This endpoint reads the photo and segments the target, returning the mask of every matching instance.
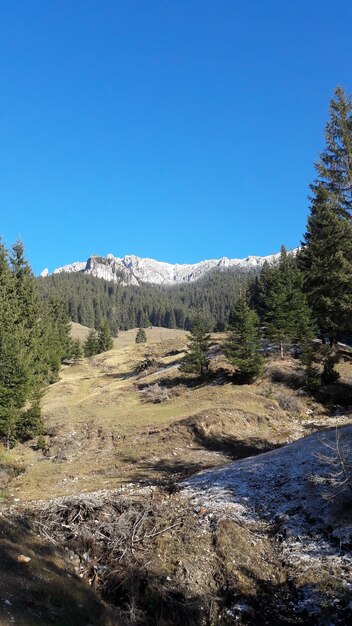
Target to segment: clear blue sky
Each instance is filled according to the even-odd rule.
[[[298,245],[306,224],[308,186],[314,175],[313,164],[324,144],[323,133],[330,98],[337,83],[351,91],[352,49],[352,2],[346,0],[108,0],[0,0],[0,232],[8,244],[21,237],[35,272],[85,258],[93,253],[123,255],[131,253],[172,262],[194,262],[207,258],[265,255],[278,250],[282,242],[289,248]]]

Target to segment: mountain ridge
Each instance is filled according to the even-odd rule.
[[[143,258],[133,255],[126,255],[120,258],[110,253],[106,256],[92,255],[84,262],[78,261],[55,269],[51,274],[80,272],[125,285],[138,285],[142,283],[150,283],[164,285],[172,285],[193,282],[201,278],[214,269],[238,269],[249,270],[262,267],[265,261],[273,264],[279,257],[280,253],[263,256],[248,256],[242,259],[223,257],[219,259],[210,259],[191,264],[174,264],[147,258]],[[50,274],[46,268],[39,276],[45,277]]]

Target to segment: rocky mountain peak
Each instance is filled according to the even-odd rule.
[[[261,267],[265,261],[272,263],[279,258],[279,253],[263,257],[259,256],[249,256],[244,259],[230,259],[226,257],[207,260],[191,264],[173,264],[152,259],[139,257],[134,255],[126,255],[122,258],[116,257],[111,252],[105,256],[91,255],[86,262],[77,262],[55,269],[53,273],[71,272],[80,272],[125,285],[137,285],[141,283],[151,283],[163,285],[169,285],[192,282],[201,278],[214,269],[229,269],[233,268],[247,270]],[[44,270],[41,275],[48,276],[48,270]]]

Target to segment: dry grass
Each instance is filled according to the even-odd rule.
[[[71,334],[74,340],[75,339],[79,339],[81,343],[83,343],[91,329],[78,323],[72,321],[71,326]]]
[[[121,332],[111,351],[63,368],[60,381],[48,388],[43,401],[47,447],[43,452],[35,449],[35,441],[20,445],[3,455],[4,465],[25,468],[24,472],[12,478],[7,488],[7,504],[21,513],[29,501],[69,496],[64,501],[32,503],[36,528],[69,548],[76,563],[76,574],[81,575],[119,607],[125,623],[165,624],[186,623],[192,624],[209,623],[234,623],[237,619],[226,604],[229,598],[245,599],[255,607],[252,623],[257,623],[262,614],[261,601],[271,616],[272,607],[279,601],[277,624],[286,613],[290,590],[286,583],[286,573],[278,559],[272,538],[246,528],[235,520],[217,519],[210,512],[187,501],[177,490],[178,479],[205,468],[257,454],[305,434],[330,417],[323,407],[291,387],[291,378],[298,369],[297,361],[287,360],[284,364],[272,358],[269,366],[284,373],[272,382],[270,375],[255,385],[233,385],[227,375],[228,367],[221,354],[216,352],[211,362],[213,370],[222,372],[219,377],[203,385],[181,376],[177,366],[187,343],[187,333],[153,327],[147,330],[147,344],[135,344],[136,330]],[[60,623],[88,624],[87,609],[96,624],[109,624],[109,617],[102,603],[94,604],[94,598],[74,580],[73,585],[57,548],[50,550],[26,528],[26,536],[15,536],[22,528],[12,529],[3,524],[7,553],[0,556],[9,575],[3,578],[2,597],[16,588],[19,610],[25,611],[29,586],[14,558],[18,550],[30,556],[35,610],[45,610],[44,600],[35,596],[39,589],[52,598],[48,614],[56,618],[55,611],[64,611],[62,599],[67,599],[67,608],[76,607],[82,593],[84,608],[77,618],[68,613]],[[144,402],[150,388],[162,393],[163,402]],[[351,379],[351,363],[338,364],[344,381]],[[154,365],[136,374],[136,365],[148,358]],[[313,405],[315,422],[309,425],[307,415]],[[140,489],[128,483],[153,486]]]
[[[60,381],[49,387],[43,399],[43,411],[47,432],[47,449],[43,452],[35,450],[34,442],[16,447],[11,453],[11,460],[27,470],[13,480],[9,492],[10,499],[29,500],[75,494],[100,489],[114,489],[127,482],[171,480],[196,470],[226,462],[230,458],[238,458],[264,450],[300,435],[296,418],[292,418],[295,391],[290,391],[290,408],[277,401],[277,392],[283,393],[282,384],[271,383],[273,390],[269,391],[267,379],[255,385],[234,385],[225,378],[206,385],[190,385],[180,377],[177,365],[187,344],[187,335],[184,331],[155,328],[146,330],[147,344],[135,344],[136,329],[120,333],[111,351],[62,368]],[[145,402],[143,390],[156,384],[167,393],[162,403]],[[151,358],[157,364],[151,369],[136,375],[135,368],[146,357]],[[220,353],[212,361],[213,369],[225,366]],[[307,407],[306,399],[300,399],[301,414],[299,419],[304,419]],[[294,364],[286,364],[293,371]]]

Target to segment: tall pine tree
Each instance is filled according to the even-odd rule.
[[[87,357],[93,356],[99,353],[99,342],[97,333],[93,328],[88,334],[85,341],[83,345],[84,356]]]
[[[313,310],[318,326],[323,337],[328,337],[331,345],[344,335],[352,332],[352,225],[349,220],[342,218],[338,215],[336,196],[332,194],[321,184],[317,189],[315,198],[313,198],[303,245],[299,257],[299,261],[304,273],[304,283],[308,298]]]
[[[207,328],[201,316],[197,315],[192,324],[189,337],[188,350],[187,354],[183,359],[179,369],[182,372],[194,374],[203,380],[208,376],[210,361],[209,357],[210,343],[210,336],[207,331]]]
[[[283,245],[279,261],[276,265],[266,269],[262,276],[262,292],[264,296],[261,303],[261,309],[266,336],[272,341],[278,344],[280,351],[281,358],[284,358],[285,348],[294,344],[305,344],[314,336],[314,325],[311,314],[303,288],[303,277],[296,260],[292,254],[288,254]]]
[[[225,353],[230,363],[236,367],[239,380],[245,383],[250,383],[263,374],[263,364],[264,360],[260,350],[260,331],[259,318],[255,311],[249,307],[246,295],[242,295],[238,301],[231,316],[230,325],[231,332],[225,347]]]
[[[45,382],[50,381],[53,357],[53,341],[56,329],[60,328],[60,352],[62,356],[70,342],[67,326],[60,327],[60,321],[56,315],[51,314],[47,307],[39,301],[36,282],[24,254],[23,245],[18,241],[9,253],[0,242],[0,437],[6,441],[8,448],[17,438],[24,439],[33,436],[41,431],[42,425],[40,413],[40,398]]]
[[[304,273],[306,291],[321,333],[328,336],[332,345],[339,337],[352,332],[352,156],[352,97],[346,95],[339,86],[330,104],[330,117],[325,130],[326,146],[316,165],[318,177],[311,186],[312,195],[310,213],[299,259],[300,265]]]
[[[316,166],[318,177],[311,187],[314,197],[318,196],[321,185],[331,194],[334,210],[340,217],[351,219],[352,215],[352,97],[346,94],[340,86],[336,89],[329,108],[330,118],[326,125],[325,130],[326,147],[321,154]]]
[[[100,324],[98,335],[98,352],[104,352],[112,349],[113,345],[113,340],[110,329],[109,324],[107,320],[102,320]]]

